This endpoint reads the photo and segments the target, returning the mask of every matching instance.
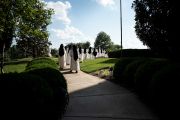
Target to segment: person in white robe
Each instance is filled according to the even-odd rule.
[[[66,52],[63,46],[63,44],[61,44],[59,50],[58,59],[59,57],[59,66],[58,67],[62,69],[65,67],[66,67],[66,57],[65,56]]]
[[[97,52],[96,48],[94,48],[93,52],[94,60],[96,58],[97,54]]]
[[[83,60],[87,60],[88,58],[87,50],[86,47],[84,49]]]
[[[98,46],[97,51],[97,56],[95,57],[100,57],[100,48]]]
[[[105,58],[108,58],[108,55],[106,49],[105,52]]]
[[[106,52],[104,48],[103,52],[104,58],[105,56],[105,52]]]
[[[88,59],[92,59],[92,51],[91,47],[89,47],[88,54]]]
[[[78,51],[76,49],[75,45],[73,45],[73,49],[70,50],[71,61],[70,68],[70,72],[72,72],[72,70],[75,70],[77,74],[80,69],[78,55]]]
[[[103,56],[103,49],[101,49],[101,53],[100,54],[102,58]]]
[[[79,47],[79,53],[78,51],[79,55],[80,60],[83,60],[83,55],[81,47]]]
[[[67,63],[67,46],[65,46],[65,60]]]
[[[67,52],[67,57],[66,64],[69,65],[70,65],[71,61],[70,63],[71,58],[70,55],[71,46],[69,46]]]

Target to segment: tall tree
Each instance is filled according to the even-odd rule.
[[[135,20],[136,22],[135,27],[135,31],[137,36],[143,44],[147,46],[152,50],[158,55],[162,57],[173,58],[177,58],[178,56],[177,55],[180,51],[180,47],[177,40],[177,35],[178,35],[177,31],[175,27],[177,23],[174,21],[178,18],[175,18],[175,14],[174,10],[175,8],[175,4],[178,4],[176,0],[176,2],[171,0],[134,0],[132,7],[134,10],[136,14],[135,15]]]
[[[19,29],[17,34],[18,34],[19,37],[16,40],[18,44],[25,43],[26,43],[25,48],[29,47],[28,48],[28,52],[32,51],[31,52],[33,57],[34,58],[39,55],[39,56],[42,55],[43,49],[49,48],[47,47],[52,44],[48,41],[49,34],[50,35],[48,31],[46,31],[47,26],[50,24],[51,24],[51,15],[54,13],[52,9],[44,9],[44,8],[46,5],[44,3],[38,2],[31,6],[32,8],[28,10],[27,9],[28,14],[32,15],[32,17],[22,16],[22,21],[20,21]],[[33,12],[31,9],[34,9]]]
[[[15,20],[13,16],[13,8],[12,10],[13,2],[11,1],[7,1],[8,0],[4,1],[0,1],[0,46],[1,62],[1,71],[2,75],[4,73],[3,71],[4,55],[5,51],[7,51],[10,47],[12,43],[14,31],[15,25]]]
[[[82,46],[84,49],[85,47],[88,48],[90,47],[90,42],[88,40],[85,44],[84,42]]]
[[[100,48],[108,50],[108,49],[112,48],[112,47],[114,43],[112,42],[111,41],[110,36],[106,34],[106,33],[102,31],[103,32],[101,32],[98,34],[94,43],[94,46],[95,48],[100,47]]]
[[[0,51],[2,56],[1,61],[1,73],[3,73],[3,69],[4,55],[5,50],[8,49],[8,48],[12,42],[12,38],[15,37],[21,36],[23,34],[30,38],[39,39],[37,40],[46,39],[46,41],[50,33],[46,32],[41,32],[40,29],[42,26],[46,26],[51,23],[50,22],[51,14],[53,14],[53,10],[51,9],[45,9],[42,7],[46,5],[38,0],[1,0],[0,3],[0,47]],[[34,44],[35,46],[35,41]]]

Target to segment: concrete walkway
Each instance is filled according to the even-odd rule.
[[[92,76],[81,71],[77,72],[76,74],[74,70],[72,74],[70,71],[69,66],[68,66],[64,69],[59,71],[63,74],[67,81],[68,86],[68,90],[70,102],[69,101],[68,107],[64,116],[61,120],[112,120],[116,119],[123,120],[158,120],[158,118],[149,107],[144,104],[138,97],[138,96],[125,88],[100,78],[93,76]]]

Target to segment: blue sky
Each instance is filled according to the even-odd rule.
[[[111,40],[115,44],[120,44],[120,0],[44,0],[45,4],[46,3],[48,8],[53,8],[55,11],[55,15],[53,15],[51,20],[52,24],[47,27],[47,29],[51,34],[49,38],[49,39],[52,43],[51,49],[52,48],[59,48],[60,44],[64,44],[65,45],[68,43],[72,42],[73,43],[90,41],[92,47],[94,47],[94,42],[98,33],[102,31],[106,33],[110,36]],[[147,46],[144,46],[136,36],[134,26],[135,26],[135,22],[134,18],[135,14],[134,10],[131,7],[133,0],[122,0],[123,30],[123,45],[124,49],[132,48],[143,49],[147,49]]]

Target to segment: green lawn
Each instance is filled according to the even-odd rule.
[[[82,63],[80,63],[80,69],[83,71],[88,73],[91,72],[101,69],[105,68],[109,68],[110,66],[114,66],[115,62],[119,59],[117,58],[101,58],[97,59],[86,60]],[[4,68],[3,66],[4,73],[14,72],[18,72],[19,73],[24,71],[26,67],[27,63],[27,62],[32,60],[32,58],[24,58],[22,59],[18,59],[12,60],[8,62],[4,62]],[[58,63],[58,58],[50,58],[57,63]]]
[[[27,62],[32,60],[32,58],[25,58],[21,59],[17,59],[6,62],[4,62],[4,64],[3,69],[4,73],[14,72],[18,72],[19,73],[24,71],[26,67],[27,63]]]
[[[24,71],[26,67],[27,63],[27,62],[32,60],[32,58],[25,58],[21,59],[17,59],[6,62],[4,62],[4,66],[3,69],[4,73],[14,72],[18,72],[19,73]],[[53,60],[57,63],[58,63],[58,59],[56,58],[54,59],[53,57],[52,60]],[[0,73],[1,75],[1,71]]]
[[[114,66],[116,62],[119,58],[97,58],[99,59],[94,59],[86,60],[82,63],[80,63],[80,69],[83,71],[88,73],[91,72],[101,69],[105,68],[109,68],[110,66]]]

